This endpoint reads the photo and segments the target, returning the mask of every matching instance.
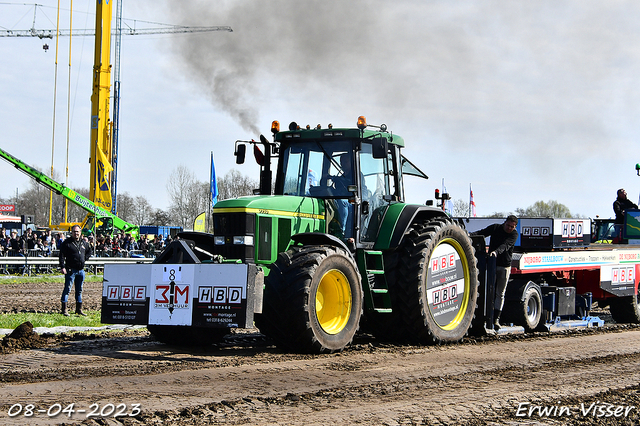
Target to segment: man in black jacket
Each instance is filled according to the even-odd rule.
[[[504,302],[504,298],[509,277],[511,270],[511,262],[515,243],[518,237],[518,233],[516,229],[518,218],[513,215],[509,215],[503,224],[494,224],[472,234],[473,235],[481,235],[485,237],[490,237],[489,252],[489,256],[496,257],[496,280],[494,310],[494,329],[499,331],[500,327],[499,320]]]
[[[629,209],[636,209],[639,207],[637,205],[627,198],[627,192],[623,189],[619,189],[617,192],[617,197],[613,204],[613,207],[615,215],[615,224],[620,225],[624,223],[624,219],[625,211]]]
[[[67,309],[68,294],[70,293],[72,281],[75,285],[76,309],[76,314],[86,316],[82,309],[82,288],[85,276],[84,269],[84,265],[91,255],[91,248],[89,244],[82,239],[79,225],[73,225],[71,232],[71,236],[64,240],[59,251],[59,262],[60,268],[65,277],[65,284],[61,299],[62,306],[61,313],[66,316],[69,316]]]

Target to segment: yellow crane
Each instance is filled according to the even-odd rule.
[[[113,1],[96,0],[96,19],[95,30],[39,30],[35,28],[35,15],[38,5],[34,5],[34,19],[31,30],[0,30],[0,37],[37,37],[41,39],[52,39],[56,36],[95,36],[95,42],[92,91],[90,159],[90,199],[98,206],[117,214],[115,206],[116,194],[111,188],[116,188],[119,98],[119,44],[121,35],[135,35],[189,33],[220,31],[232,32],[231,27],[223,26],[194,27],[162,24],[162,27],[137,29],[129,28],[122,30],[121,21],[121,8],[122,0],[118,1],[116,23],[116,31],[112,34],[111,26]],[[113,123],[109,118],[111,82],[111,35],[115,35],[116,45],[116,74]],[[42,47],[47,50],[48,44]]]

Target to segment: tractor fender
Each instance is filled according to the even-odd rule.
[[[539,285],[532,281],[518,280],[511,280],[508,284],[505,296],[505,300],[518,301],[523,301],[527,290],[531,287],[535,287],[541,295],[543,294]]]
[[[295,244],[302,245],[326,245],[338,247],[344,249],[347,253],[351,253],[344,242],[336,236],[330,234],[317,232],[310,232],[306,233],[302,233],[291,235],[291,239]]]
[[[402,242],[409,227],[417,221],[428,220],[439,217],[450,219],[447,214],[438,208],[428,206],[399,203],[395,203],[390,205],[385,211],[380,228],[380,231],[375,245],[375,249],[381,250],[399,247]]]

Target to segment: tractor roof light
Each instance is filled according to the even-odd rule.
[[[272,120],[271,131],[274,135],[280,131],[280,125],[279,121],[275,120],[273,122]]]
[[[366,119],[364,116],[359,116],[357,122],[357,126],[360,130],[364,130],[367,126]]]

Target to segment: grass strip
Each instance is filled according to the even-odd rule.
[[[77,315],[70,311],[70,316],[68,317],[58,313],[53,314],[49,313],[22,313],[0,314],[0,329],[14,329],[23,323],[28,321],[32,323],[34,327],[55,327],[60,326],[83,327],[98,327],[106,325],[100,322],[100,311],[85,311],[86,317]]]
[[[58,274],[46,274],[44,275],[20,276],[14,276],[0,275],[0,285],[5,284],[13,284],[36,283],[64,283],[64,275]],[[94,275],[92,274],[86,274],[85,278],[85,282],[103,282],[103,274]]]

